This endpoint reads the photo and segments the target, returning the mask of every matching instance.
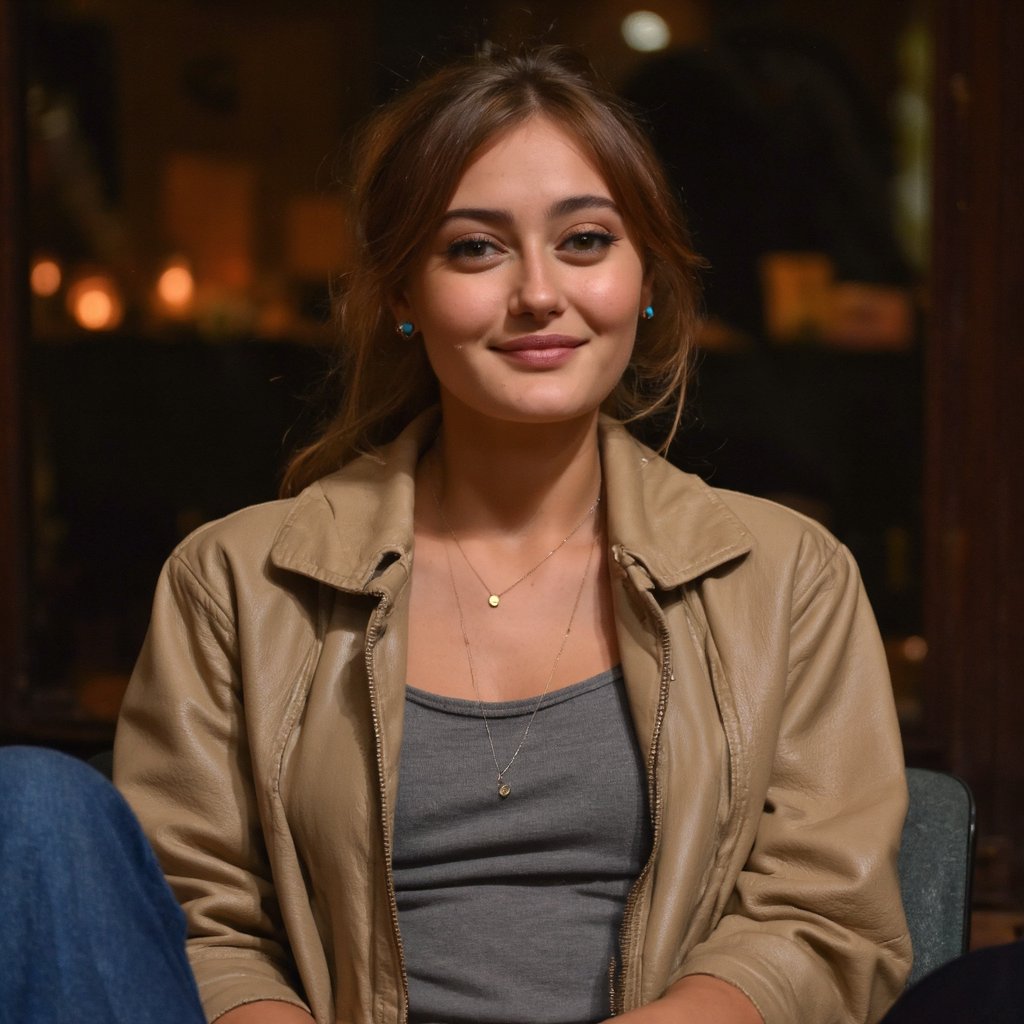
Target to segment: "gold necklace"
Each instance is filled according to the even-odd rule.
[[[455,580],[449,546],[445,546],[449,577],[456,606],[460,628],[466,652],[470,676],[480,713],[483,719],[494,766],[497,774],[498,794],[501,799],[506,799],[511,793],[511,786],[505,777],[513,765],[524,745],[534,720],[553,680],[557,666],[566,646],[585,586],[598,538],[597,533],[590,546],[584,570],[568,621],[542,692],[536,700],[522,736],[507,764],[501,768],[497,757],[489,722],[476,677],[471,645],[465,623],[461,602]]]
[[[601,500],[601,485],[599,481],[598,495],[581,518],[561,541],[544,555],[542,559],[516,579],[513,583],[500,590],[494,590],[486,582],[468,557],[445,514],[437,491],[432,480],[430,483],[430,491],[441,521],[465,562],[488,594],[487,602],[489,607],[498,608],[502,597],[528,578],[563,547],[582,527],[587,520],[594,514]],[[536,512],[530,522],[536,517]]]

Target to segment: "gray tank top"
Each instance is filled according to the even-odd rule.
[[[408,972],[411,1024],[578,1024],[604,1020],[609,1013],[608,966],[617,949],[618,932],[628,891],[649,855],[651,840],[644,768],[632,726],[620,671],[616,669],[546,695],[508,779],[513,793],[503,801],[477,702],[444,697],[407,687],[393,861],[399,919]],[[495,747],[503,767],[517,746],[536,700],[530,699],[486,705]]]

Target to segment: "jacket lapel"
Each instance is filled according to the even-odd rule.
[[[601,423],[602,460],[606,486],[610,541],[612,548],[621,547],[645,567],[656,588],[671,590],[749,552],[752,539],[746,528],[710,487],[695,476],[681,472],[630,435],[621,424],[603,417]]]
[[[438,415],[434,409],[419,416],[398,438],[375,455],[362,455],[336,472],[310,485],[295,500],[295,505],[274,540],[270,557],[275,566],[306,575],[348,593],[364,593],[371,589],[385,591],[392,600],[408,578],[411,567],[413,539],[414,474],[420,455],[436,434]]]

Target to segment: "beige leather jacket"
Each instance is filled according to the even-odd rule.
[[[846,1024],[876,1020],[902,988],[911,955],[894,867],[906,802],[900,742],[878,633],[849,553],[815,523],[765,501],[710,489],[643,448],[619,425],[603,420],[601,432],[618,640],[633,719],[647,762],[654,835],[652,855],[629,897],[609,986],[615,1012],[651,1001],[682,975],[707,972],[746,991],[768,1024]],[[414,465],[433,431],[421,418],[376,460],[360,459],[289,500],[250,508],[198,530],[173,553],[159,582],[151,627],[123,708],[116,744],[116,780],[137,812],[189,917],[189,955],[210,1020],[245,1001],[279,999],[307,1005],[319,1023],[384,1024],[406,1020],[407,1002],[390,864],[403,715],[406,623],[411,564]]]

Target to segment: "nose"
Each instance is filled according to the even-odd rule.
[[[557,262],[550,254],[541,251],[523,253],[518,263],[518,273],[510,298],[510,313],[514,316],[529,316],[538,321],[550,320],[565,311],[566,305]]]

